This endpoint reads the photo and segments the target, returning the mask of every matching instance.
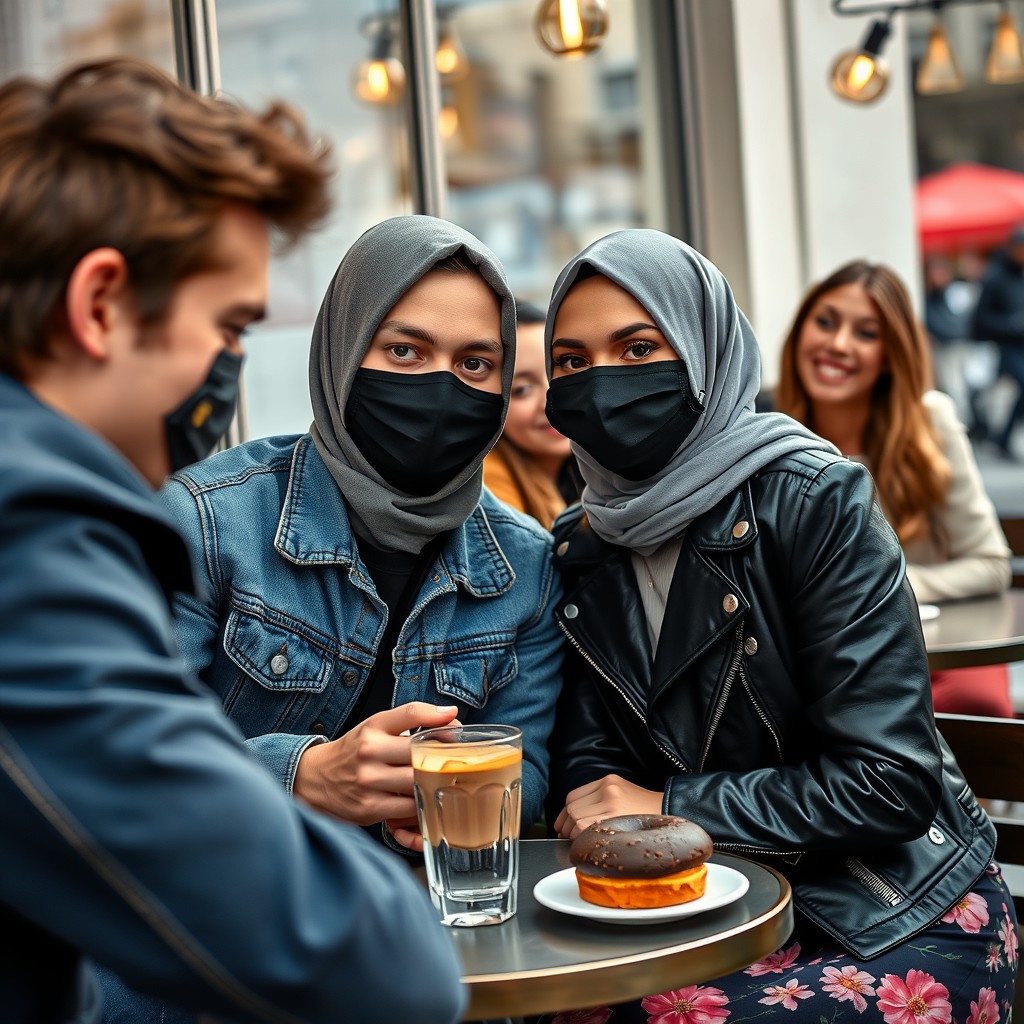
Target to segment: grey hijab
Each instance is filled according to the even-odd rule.
[[[383,480],[361,454],[345,427],[344,412],[354,376],[381,321],[402,295],[434,265],[462,248],[501,300],[501,338],[504,351],[502,378],[503,415],[507,410],[514,367],[515,333],[515,304],[500,262],[476,237],[450,222],[427,216],[413,215],[393,218],[368,229],[348,250],[327,290],[313,330],[309,372],[314,421],[310,429],[314,444],[344,496],[355,530],[384,548],[417,553],[432,539],[465,523],[481,498],[483,457],[500,436],[500,430],[458,475],[434,495],[418,497],[398,492]]]
[[[785,453],[816,450],[838,453],[834,447],[786,415],[754,412],[754,399],[760,387],[760,356],[758,342],[721,272],[701,254],[679,240],[656,230],[634,229],[612,233],[589,246],[563,269],[555,284],[546,324],[549,375],[554,318],[562,301],[584,266],[589,265],[633,295],[643,305],[687,367],[694,392],[703,392],[704,413],[664,469],[648,480],[634,482],[613,474],[574,443],[572,447],[586,484],[581,501],[595,532],[605,540],[647,554],[678,535],[693,521],[760,469]]]

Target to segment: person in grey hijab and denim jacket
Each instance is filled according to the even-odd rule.
[[[547,532],[482,491],[482,460],[500,434],[510,392],[515,342],[515,306],[499,262],[476,238],[451,223],[425,216],[403,216],[373,226],[352,245],[328,289],[314,329],[309,371],[314,420],[310,434],[252,440],[176,475],[163,489],[163,501],[192,547],[206,591],[204,600],[182,599],[176,609],[178,639],[189,665],[219,696],[253,751],[291,792],[326,812],[362,826],[390,822],[386,840],[419,850],[407,731],[461,720],[515,725],[523,731],[523,822],[527,828],[540,814],[547,781],[546,744],[560,681],[560,642],[550,609],[559,596]]]
[[[718,850],[750,856],[781,869],[793,885],[797,922],[791,945],[741,972],[593,1014],[602,1021],[721,1020],[774,1015],[792,1024],[834,1020],[845,1000],[867,1019],[993,1020],[1012,997],[1018,957],[1013,904],[992,860],[995,832],[935,729],[922,630],[899,543],[877,506],[869,473],[787,416],[753,411],[761,375],[757,340],[719,270],[689,246],[658,231],[630,229],[597,241],[568,264],[556,284],[546,326],[552,373],[547,418],[572,441],[586,484],[581,507],[568,510],[555,524],[556,559],[567,590],[556,615],[570,645],[552,750],[551,823],[567,839],[607,816],[642,813],[683,815],[705,828]]]

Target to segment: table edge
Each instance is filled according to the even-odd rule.
[[[663,972],[666,962],[678,960],[704,946],[708,947],[710,964],[690,966],[689,971],[682,971],[673,982],[674,986],[707,981],[739,969],[774,951],[788,939],[793,929],[792,891],[788,880],[771,866],[758,864],[759,868],[771,872],[779,881],[780,897],[773,906],[751,921],[719,933],[721,937],[744,937],[747,941],[733,948],[729,955],[713,953],[716,945],[705,938],[667,946],[653,954],[649,951],[548,970],[528,970],[495,974],[464,975],[462,981],[470,989],[470,1001],[462,1020],[470,1021],[498,1017],[552,1013],[552,1000],[558,998],[558,1011],[569,1011],[641,997],[666,988],[658,979],[647,981],[653,974]],[[566,989],[566,982],[578,977],[586,978],[585,992],[579,997]],[[529,990],[521,987],[523,981],[530,981]]]

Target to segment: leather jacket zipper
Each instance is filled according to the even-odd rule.
[[[781,746],[778,736],[770,721],[754,696],[753,691],[748,679],[747,674],[741,663],[739,670],[739,674],[745,690],[752,705],[760,718],[772,736],[775,744],[779,759],[780,765],[783,761]]]
[[[880,876],[868,868],[860,861],[854,858],[846,858],[845,865],[854,877],[858,881],[872,892],[891,906],[897,906],[904,902],[904,898],[896,889]]]
[[[570,642],[588,664],[603,679],[616,690],[625,702],[647,728],[647,721],[644,715],[628,697],[622,687],[613,680],[596,662],[569,631],[562,621],[558,619],[559,627]],[[650,737],[670,761],[684,773],[690,770],[659,742],[652,736]]]
[[[615,690],[646,727],[647,723],[645,716],[628,697],[624,691],[595,661],[571,633],[559,618],[559,627],[572,645],[595,672]],[[803,850],[784,850],[761,848],[740,844],[716,843],[716,848],[725,851],[786,857],[797,857],[802,856]],[[722,697],[716,710],[716,716],[713,720],[712,732],[724,712],[724,702],[737,670],[742,651],[742,626],[737,628],[737,652],[732,659]],[[690,771],[660,743],[651,737],[662,752],[684,773]],[[707,755],[707,746],[703,754]]]
[[[711,723],[705,741],[698,766],[698,771],[702,771],[710,750],[710,746],[718,726],[724,714],[725,706],[735,679],[740,669],[742,656],[743,630],[742,622],[735,630],[735,640],[734,649],[720,695],[712,716]]]

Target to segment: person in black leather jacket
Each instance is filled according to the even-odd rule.
[[[740,1012],[831,1019],[840,1000],[893,1024],[1006,1017],[1016,976],[1017,944],[1012,903],[993,864],[994,831],[934,727],[925,644],[899,543],[879,510],[869,473],[788,417],[753,411],[761,373],[756,339],[719,270],[685,244],[654,230],[617,231],[592,245],[567,265],[556,283],[546,326],[550,355],[549,420],[571,439],[586,485],[581,502],[555,523],[556,556],[566,590],[556,616],[569,644],[562,700],[553,739],[549,820],[560,837],[572,838],[594,821],[624,813],[669,813],[693,819],[707,830],[718,849],[752,857],[780,869],[793,884],[798,926],[788,947],[733,976],[652,996],[612,1018],[714,1024]],[[727,1007],[755,997],[762,1006]]]

